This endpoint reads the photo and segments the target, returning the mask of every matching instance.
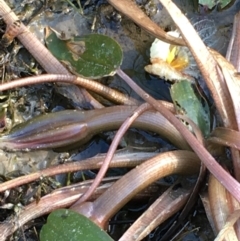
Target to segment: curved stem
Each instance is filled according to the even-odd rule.
[[[0,240],[3,241],[8,240],[7,238],[20,228],[24,228],[24,225],[30,221],[49,213],[57,209],[61,208],[65,208],[72,204],[73,202],[77,200],[82,193],[88,189],[92,181],[84,181],[84,182],[71,185],[66,187],[60,188],[45,196],[41,198],[38,202],[34,201],[28,205],[24,206],[22,210],[18,213],[20,214],[12,215],[6,220],[0,224],[0,229],[1,235]],[[100,187],[95,191],[92,201],[99,197],[103,193],[117,180],[120,178],[118,177],[111,177],[109,178],[105,178],[102,183]],[[156,185],[152,185],[146,190],[145,190],[134,197],[137,200],[142,200],[142,198],[148,198],[152,196],[157,191],[161,191],[161,187]]]
[[[44,75],[28,77],[19,79],[6,83],[1,84],[0,87],[0,91],[8,90],[14,88],[30,85],[45,83],[52,82],[59,82],[68,83],[72,84],[79,85],[87,89],[95,92],[109,99],[110,100],[120,104],[131,105],[135,105],[139,102],[124,94],[123,94],[102,84],[95,81],[94,80],[86,79],[72,75],[54,74],[44,74]]]
[[[234,207],[234,203],[237,200],[233,200],[232,196],[218,180],[212,175],[210,175],[209,179],[209,183],[208,187],[209,201],[213,219],[215,226],[218,232],[220,232],[226,223],[229,216],[233,213],[238,209],[239,209],[239,203],[237,203],[238,205]],[[224,239],[224,240],[229,241],[234,240],[234,236],[237,241],[236,234],[239,234],[239,221],[237,224],[236,232],[233,230],[229,230],[229,232]],[[216,196],[218,197],[216,201]]]
[[[89,198],[93,193],[100,183],[107,171],[110,163],[119,144],[119,143],[123,136],[131,125],[142,113],[151,108],[148,104],[143,104],[140,106],[126,119],[118,130],[110,146],[105,159],[98,173],[91,186],[84,195],[82,195],[78,201],[72,205],[72,207],[80,204],[84,202],[89,199]]]
[[[50,167],[46,169],[33,173],[23,176],[18,177],[12,180],[10,180],[0,184],[0,192],[3,192],[12,188],[20,186],[27,183],[32,182],[41,178],[42,177],[47,177],[54,176],[59,174],[73,172],[83,170],[96,169],[100,168],[107,154],[102,154],[82,161],[79,161],[70,163],[66,163],[61,165]],[[110,167],[133,167],[140,164],[144,161],[157,155],[156,153],[132,152],[134,153],[119,153],[115,154],[111,163],[110,162]]]
[[[179,182],[176,185],[180,184],[181,187],[173,185],[167,190],[147,209],[130,227],[122,236],[118,241],[140,241],[144,239],[149,233],[166,220],[172,216],[182,208],[186,203],[191,193],[192,189],[188,188],[189,189],[183,188]]]
[[[0,137],[0,148],[4,148],[8,150],[25,150],[55,148],[64,147],[73,149],[73,144],[81,145],[87,142],[95,135],[101,132],[114,130],[118,129],[127,117],[135,110],[136,106],[114,106],[97,110],[85,111],[81,111],[65,110],[60,112],[56,112],[38,116],[14,127],[7,135]],[[160,113],[152,110],[149,110],[142,114],[132,125],[132,127],[154,132],[160,135],[171,142],[176,146],[182,149],[189,149],[188,145],[174,126],[167,121]],[[62,141],[58,140],[58,134]],[[62,137],[63,133],[65,136],[64,140]],[[64,130],[68,128],[68,133]],[[69,140],[70,134],[72,134],[70,139]],[[172,111],[172,104],[170,107]],[[169,107],[169,102],[167,106]]]
[[[28,222],[39,217],[49,213],[57,209],[67,207],[72,203],[78,199],[82,192],[86,191],[89,186],[92,182],[87,181],[80,184],[74,185],[67,187],[62,188],[51,193],[43,197],[37,202],[35,201],[30,204],[25,206],[16,216],[11,216],[0,225],[0,229],[1,235],[0,240],[3,241],[9,240],[7,238],[11,235],[17,230],[22,227]],[[99,187],[95,194],[96,194],[96,197],[107,189],[108,189],[111,184],[112,186],[112,182],[108,183],[105,183],[103,186]]]
[[[174,115],[158,102],[148,94],[139,87],[135,82],[120,69],[118,69],[117,74],[121,77],[131,86],[133,90],[141,96],[144,100],[150,104],[166,118],[169,122],[173,124],[176,128],[182,135],[210,172],[217,178],[234,197],[240,202],[240,184],[220,166],[212,156],[204,147],[193,135]]]
[[[90,218],[97,224],[101,227],[105,227],[106,223],[112,215],[116,212],[141,190],[142,190],[146,187],[160,178],[162,178],[170,174],[195,174],[199,171],[200,163],[198,158],[193,152],[189,151],[172,151],[168,152],[162,153],[138,166],[129,172],[125,175],[112,186],[96,200],[92,203],[86,202],[79,206],[74,206],[73,209]]]

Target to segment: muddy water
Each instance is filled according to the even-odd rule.
[[[85,7],[85,16],[81,15],[66,4],[58,4],[58,1],[49,1],[47,6],[32,5],[31,14],[26,14],[23,7],[18,1],[14,2],[11,4],[17,6],[16,10],[29,24],[29,28],[43,41],[44,26],[50,26],[61,32],[61,31],[70,36],[87,34],[93,32],[109,35],[119,42],[122,47],[124,54],[124,59],[122,65],[122,69],[128,73],[136,82],[155,98],[160,99],[170,100],[169,91],[169,84],[155,77],[146,74],[143,67],[149,63],[149,50],[153,37],[148,34],[122,15],[117,12],[105,1],[83,1],[88,3]],[[185,14],[194,22],[200,22],[206,18],[213,20],[217,30],[216,35],[212,37],[212,45],[224,54],[228,43],[234,14],[240,9],[240,0],[237,0],[233,6],[220,12],[216,10],[210,13],[203,12],[199,15],[192,1],[184,0],[178,0],[177,3]],[[141,148],[149,146],[149,150],[170,149],[169,145],[156,136],[134,130],[126,136],[125,141],[122,145],[135,146]],[[170,30],[175,29],[173,22],[165,10],[157,0],[150,1],[137,1],[140,7],[145,10],[152,19],[165,29]],[[180,240],[214,240],[204,213],[197,216],[191,219],[196,221],[191,222],[185,230],[187,235]],[[98,152],[106,152],[109,141],[107,137],[101,135],[91,142],[91,144],[78,152],[70,153],[73,159],[84,159],[94,155]],[[136,98],[139,98],[119,77],[110,77],[100,80],[112,87],[125,92]],[[59,159],[58,154],[50,152],[45,152],[41,154],[42,160],[37,162],[41,169],[45,167]],[[40,156],[35,153],[24,153],[17,154],[18,167],[21,159],[18,156],[23,157],[22,165],[32,159],[36,164],[36,156]],[[162,230],[156,230],[144,240],[159,240]],[[7,162],[15,157],[15,152],[13,157],[10,154],[5,158]],[[52,108],[58,106],[65,108],[65,104],[57,103]],[[6,170],[6,165],[4,165],[2,174],[3,174],[13,169]],[[200,204],[197,208],[198,212],[202,212],[202,208]],[[200,226],[200,231],[191,231]],[[16,169],[16,164],[12,164],[12,168]],[[26,172],[31,172],[29,168]],[[50,109],[45,111],[52,111]],[[27,166],[30,166],[28,162]]]

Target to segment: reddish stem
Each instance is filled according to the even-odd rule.
[[[94,192],[102,180],[108,169],[110,163],[118,146],[121,139],[131,125],[142,113],[151,108],[151,106],[146,103],[140,106],[133,112],[131,116],[130,116],[126,119],[118,130],[111,144],[105,159],[96,177],[91,186],[84,195],[82,195],[78,201],[71,206],[73,207],[82,203],[89,199],[89,198]]]
[[[182,135],[210,172],[217,178],[234,197],[240,202],[240,184],[220,166],[207,150],[204,147],[182,123],[169,111],[165,107],[159,103],[152,97],[143,90],[128,76],[120,69],[118,69],[117,74],[124,79],[126,83],[147,102],[150,104],[166,118],[169,122],[175,126],[175,127]]]

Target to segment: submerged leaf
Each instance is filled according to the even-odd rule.
[[[219,1],[213,0],[199,0],[199,4],[204,5],[202,6],[206,6],[210,9],[211,9],[218,4],[220,5],[221,9],[227,6],[232,0],[217,0]]]
[[[210,113],[207,101],[202,97],[200,95],[197,90],[195,86],[188,81],[187,80],[183,80],[172,85],[171,90],[170,89],[171,96],[175,106],[177,113],[188,117],[190,119],[199,127],[205,137],[209,136],[210,130]]]
[[[121,65],[123,56],[121,47],[116,41],[109,37],[104,35],[96,34],[91,34],[79,37],[75,37],[69,40],[63,40],[58,38],[55,32],[50,31],[46,37],[46,43],[48,48],[56,58],[63,62],[68,67],[70,71],[81,76],[89,78],[99,78],[105,76],[112,75],[119,66]]]
[[[51,213],[48,217],[47,224],[44,225],[40,233],[40,240],[43,241],[51,240],[52,241],[64,241],[68,240],[75,241],[91,241],[95,240],[102,241],[114,241],[107,234],[104,230],[101,229],[95,224],[90,220],[84,216],[78,213],[71,210],[65,209],[60,209]]]

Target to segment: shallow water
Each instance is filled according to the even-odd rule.
[[[153,37],[150,36],[125,17],[120,15],[110,6],[104,1],[92,1],[93,3],[86,6],[86,16],[82,16],[77,12],[68,7],[66,4],[60,5],[53,5],[58,1],[49,1],[49,5],[46,11],[38,10],[35,16],[29,23],[30,30],[34,32],[39,38],[43,40],[44,27],[48,25],[59,31],[63,31],[70,36],[75,35],[83,35],[92,32],[102,33],[110,36],[119,42],[123,49],[124,55],[124,59],[122,65],[122,69],[128,73],[136,82],[155,98],[160,99],[170,100],[169,89],[169,84],[145,73],[144,66],[149,63],[149,50]],[[215,43],[215,48],[224,54],[228,43],[233,16],[240,7],[240,1],[238,0],[235,3],[230,9],[219,12],[215,11],[211,13],[200,14],[196,12],[194,6],[187,1],[175,1],[180,4],[182,10],[195,22],[201,23],[204,18],[210,18],[216,26],[216,31],[213,40],[209,39],[211,47]],[[171,148],[158,137],[133,130],[126,138],[127,145],[133,146],[144,147],[149,146],[149,148],[155,147],[155,150],[163,148]],[[164,28],[169,30],[174,28],[171,18],[157,1],[151,1],[151,5],[148,1],[138,1],[141,5],[148,12],[152,19]],[[204,213],[196,217],[196,222],[192,222],[188,227],[192,229],[201,225],[201,230],[195,233],[190,233],[180,240],[213,240]],[[98,137],[82,151],[80,147],[78,152],[71,153],[73,158],[83,159],[91,156],[98,152],[105,152],[109,146],[106,142],[106,137]],[[119,77],[110,77],[103,80],[110,86],[124,91],[134,97],[139,98]],[[26,159],[35,161],[32,164],[36,163],[36,156],[41,154],[33,153],[19,153],[23,160],[22,165],[26,164]],[[65,99],[59,103],[55,100],[56,104],[45,111],[50,111],[57,106],[65,108],[69,106]],[[160,231],[156,229],[146,240],[158,240]],[[41,155],[44,164],[48,160],[44,156],[45,154],[50,156],[51,151]],[[18,163],[14,167],[18,166],[22,167],[19,163],[21,159],[17,159]],[[17,7],[19,13],[22,11],[21,6]],[[56,160],[56,155],[54,152],[53,160]],[[198,211],[203,211],[198,205]],[[93,25],[94,18],[96,18],[96,23]],[[9,153],[8,160],[12,158]],[[44,165],[39,164],[43,169]],[[214,39],[219,40],[214,43]],[[28,168],[26,172],[31,172]],[[8,172],[3,166],[4,171]]]

